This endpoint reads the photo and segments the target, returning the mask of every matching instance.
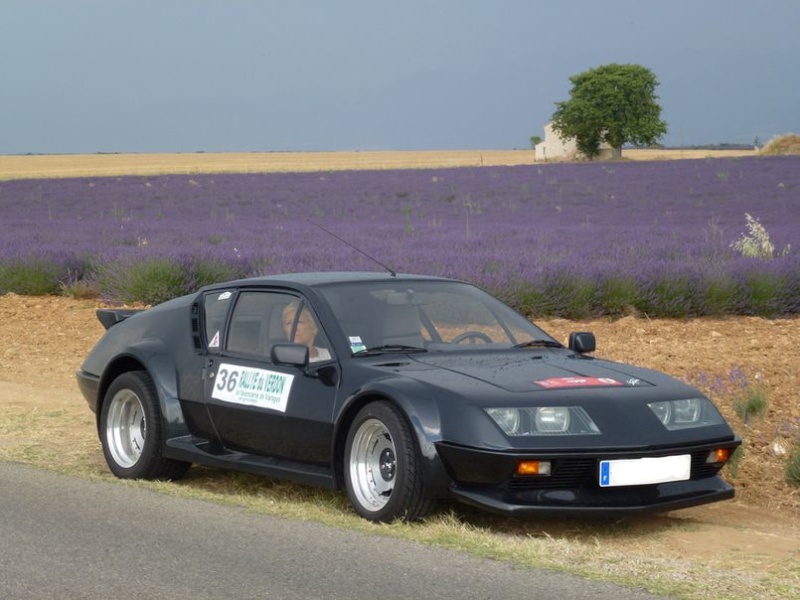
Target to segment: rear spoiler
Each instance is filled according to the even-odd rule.
[[[97,309],[96,312],[97,317],[106,330],[110,329],[114,325],[136,314],[144,311],[144,309]]]

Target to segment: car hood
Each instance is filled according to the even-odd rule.
[[[695,397],[701,393],[685,383],[656,371],[577,354],[567,349],[537,349],[521,349],[407,354],[404,359],[383,362],[372,367],[427,386],[443,417],[438,429],[432,425],[430,429],[444,441],[457,445],[508,450],[550,449],[603,448],[607,449],[665,447],[712,439],[731,440],[734,434],[726,423],[677,431],[669,430],[657,419],[648,403]],[[505,436],[485,412],[486,407],[545,406],[582,406],[602,433],[598,435],[574,436]]]
[[[519,351],[474,354],[462,353],[447,356],[431,354],[408,356],[415,362],[435,370],[437,382],[444,385],[448,379],[453,383],[464,378],[490,385],[512,393],[526,392],[538,392],[556,389],[629,387],[651,387],[659,384],[659,380],[674,382],[674,380],[659,373],[636,367],[582,356],[565,350],[546,350],[537,352]],[[431,382],[431,369],[410,369],[405,370],[405,375]]]

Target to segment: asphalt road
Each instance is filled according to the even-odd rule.
[[[140,599],[349,599],[353,598],[414,599],[436,598],[465,600],[474,598],[632,600],[657,598],[644,592],[537,569],[526,569],[442,549],[309,523],[247,513],[237,508],[177,498],[120,484],[90,481],[0,461],[0,599],[99,599],[133,597]]]

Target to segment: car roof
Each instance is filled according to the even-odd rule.
[[[293,287],[312,287],[330,284],[366,282],[390,282],[406,280],[455,281],[455,280],[436,276],[381,272],[337,271],[329,272],[316,272],[294,273],[247,278],[223,283],[215,284],[203,289],[218,289],[222,287],[246,287],[264,285],[285,285]]]

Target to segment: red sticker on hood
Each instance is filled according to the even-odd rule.
[[[557,377],[543,380],[535,381],[536,384],[546,388],[565,388],[595,386],[619,386],[623,385],[620,381],[610,378],[578,377]]]

